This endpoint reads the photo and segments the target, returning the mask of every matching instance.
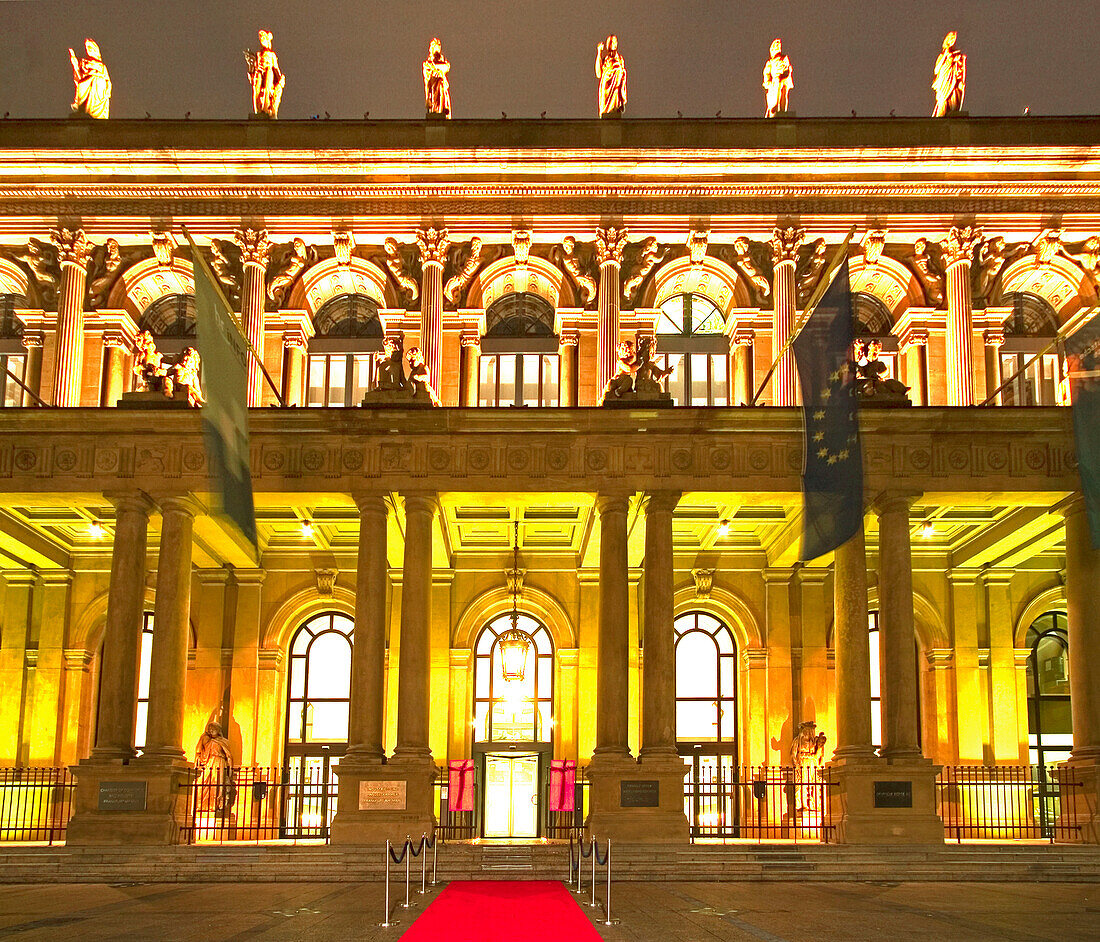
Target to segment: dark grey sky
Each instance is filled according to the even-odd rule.
[[[627,117],[690,116],[761,116],[760,74],[772,38],[781,37],[794,69],[793,107],[799,115],[929,114],[932,105],[931,70],[945,31],[954,27],[969,58],[966,108],[973,114],[1067,114],[1100,112],[1096,56],[1100,43],[1100,0],[790,0],[783,2],[728,0],[451,0],[444,2],[341,0],[0,0],[0,111],[15,117],[59,117],[67,114],[72,88],[66,49],[90,36],[98,41],[113,80],[112,116],[221,118],[246,116],[251,105],[241,50],[255,47],[257,27],[270,28],[287,82],[280,116],[297,119],[328,111],[335,118],[423,117],[421,65],[430,36],[439,35],[450,62],[454,117],[538,116],[544,109],[550,117],[595,117],[594,53],[598,40],[616,31],[630,73]]]

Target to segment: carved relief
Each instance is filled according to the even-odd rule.
[[[11,259],[20,263],[27,269],[43,307],[49,309],[55,307],[60,281],[60,267],[58,247],[54,244],[31,237],[24,248],[11,248],[8,253]]]
[[[748,238],[738,237],[731,246],[725,246],[719,254],[747,280],[754,303],[762,304],[771,294],[771,281],[763,266],[756,256],[753,245]]]
[[[303,239],[295,238],[289,245],[281,246],[269,266],[267,274],[268,283],[267,290],[268,298],[277,306],[282,304],[288,291],[305,268],[316,261],[317,255],[315,247],[307,247]]]
[[[978,249],[977,257],[978,261],[977,288],[978,295],[988,301],[992,300],[997,284],[997,280],[1008,264],[1025,254],[1029,247],[1027,243],[1019,243],[1011,247],[1007,246],[1004,237],[997,236],[982,242]]]
[[[338,264],[342,266],[346,266],[350,265],[352,254],[355,248],[355,241],[353,233],[348,230],[341,230],[333,232],[333,240],[334,254]]]
[[[586,306],[596,295],[596,283],[590,273],[594,267],[594,256],[590,246],[580,246],[573,236],[566,236],[561,243],[560,256],[562,266],[570,276],[582,296],[582,306]]]
[[[1045,266],[1051,264],[1056,256],[1060,255],[1072,260],[1072,256],[1068,252],[1063,241],[1063,231],[1059,229],[1046,229],[1032,242],[1031,247],[1038,260],[1039,264]]]
[[[234,242],[218,239],[211,239],[209,248],[210,254],[210,268],[224,289],[228,302],[233,303],[239,299],[243,269],[239,247]]]
[[[877,265],[885,247],[887,232],[881,228],[867,231],[862,241],[862,246],[864,253],[864,262],[868,267]]]
[[[460,297],[476,273],[482,262],[482,253],[483,241],[478,237],[473,237],[468,244],[469,246],[463,265],[447,281],[444,287],[444,295],[453,305],[458,306]]]
[[[696,598],[706,599],[710,597],[713,585],[713,580],[716,570],[701,568],[691,570],[691,574],[694,582]]]
[[[334,593],[335,584],[337,579],[339,570],[334,568],[315,568],[314,572],[318,594],[324,597],[331,597]]]
[[[614,227],[602,228],[597,228],[594,242],[597,262],[601,269],[606,263],[621,266],[629,232],[626,227],[618,228]]]
[[[399,243],[392,236],[384,241],[385,264],[395,282],[410,304],[416,301],[419,296],[419,283],[407,273],[408,259],[408,250]]]
[[[944,301],[944,273],[932,257],[928,240],[924,238],[918,238],[914,244],[913,251],[908,260],[922,286],[929,305],[933,307],[939,307]]]
[[[706,257],[708,249],[709,235],[708,231],[693,231],[689,233],[686,243],[689,259],[692,265],[701,265]]]
[[[150,241],[155,259],[160,266],[165,267],[171,266],[178,243],[171,232],[163,231],[152,231],[150,235]]]
[[[796,273],[796,296],[798,304],[803,304],[807,302],[817,286],[826,263],[827,245],[825,239],[819,238],[813,242],[809,248],[809,252]]]
[[[123,260],[117,240],[109,237],[102,246],[94,247],[88,265],[88,290],[89,302],[92,308],[98,308],[105,305],[111,288],[121,273],[123,266]],[[133,263],[135,253],[129,253],[128,263]]]
[[[640,243],[636,243],[629,247],[635,251],[631,252],[632,257],[627,263],[626,268],[633,273],[623,286],[622,292],[624,300],[629,303],[639,288],[657,264],[666,257],[668,250],[659,246],[656,238],[651,236]]]
[[[512,242],[514,258],[517,266],[524,266],[528,263],[532,239],[532,233],[528,230],[514,230],[512,234]]]

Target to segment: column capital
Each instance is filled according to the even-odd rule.
[[[743,347],[751,346],[754,342],[755,338],[755,330],[751,328],[745,328],[741,327],[736,329],[732,335],[731,340],[734,346]]]
[[[777,226],[773,230],[770,242],[773,263],[777,266],[785,264],[796,265],[798,258],[798,253],[805,239],[805,230],[797,227],[787,227],[781,228]]]
[[[559,346],[563,347],[570,346],[575,347],[579,345],[579,331],[574,329],[563,329],[559,335]]]
[[[899,339],[899,347],[904,350],[911,346],[927,347],[929,340],[929,334],[927,329],[922,327],[909,327],[904,329]]]
[[[233,581],[239,586],[262,586],[267,574],[265,570],[257,568],[238,568],[234,567],[231,571]]]
[[[386,517],[388,509],[385,499],[385,493],[381,491],[356,491],[351,494],[361,515],[377,514]]]
[[[460,336],[460,344],[462,349],[472,348],[476,348],[480,349],[482,339],[480,333],[476,331],[463,331]]]
[[[997,329],[990,329],[983,332],[983,341],[986,346],[993,347],[1001,347],[1005,342],[1005,332],[1003,328]]]
[[[662,491],[647,492],[645,496],[647,517],[650,513],[673,513],[683,493],[679,491]]]
[[[51,230],[49,234],[50,241],[58,249],[58,262],[61,268],[74,267],[86,272],[93,247],[92,243],[88,241],[82,228],[73,230],[61,227],[57,227]]]
[[[22,346],[27,349],[42,348],[44,344],[44,333],[41,331],[24,331],[22,338]]]
[[[908,516],[911,506],[924,495],[921,491],[900,489],[883,491],[873,497],[870,503],[872,509],[880,517],[887,513],[896,512],[903,512]]]
[[[623,253],[628,239],[628,229],[624,227],[603,227],[597,228],[595,236],[595,246],[597,262],[601,268],[607,266],[620,267],[623,260]]]
[[[206,509],[198,499],[190,494],[175,494],[171,495],[158,496],[156,500],[162,516],[166,516],[170,514],[181,514],[191,518],[205,513]]]
[[[600,516],[618,513],[626,514],[628,510],[630,493],[625,491],[611,492],[601,492],[596,496],[595,505]]]
[[[434,491],[430,492],[402,492],[401,496],[404,504],[406,514],[413,513],[426,513],[434,515],[438,507],[438,495]]]
[[[147,516],[156,510],[156,503],[150,496],[143,491],[137,490],[127,490],[125,491],[106,491],[102,494],[115,508],[117,514],[125,511],[142,513]]]
[[[242,255],[241,259],[243,268],[254,267],[266,270],[271,245],[268,239],[267,230],[256,230],[245,228],[239,228],[233,232],[233,242],[241,249]]]
[[[442,270],[450,243],[448,230],[444,228],[437,229],[433,227],[425,229],[417,229],[415,234],[416,242],[420,251],[422,267],[426,268],[435,266]]]
[[[300,349],[304,350],[308,349],[308,342],[303,329],[295,329],[293,330],[284,331],[282,338],[284,349]]]
[[[971,264],[976,250],[983,238],[983,231],[981,227],[974,226],[952,227],[946,238],[940,241],[940,246],[943,253],[943,265],[945,271],[961,263]]]

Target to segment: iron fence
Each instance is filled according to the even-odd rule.
[[[438,772],[435,784],[436,835],[442,842],[471,840],[478,836],[474,809],[460,810],[451,807],[451,798],[448,779],[448,770],[442,767]],[[476,801],[476,784],[474,795]]]
[[[573,840],[580,842],[583,836],[584,824],[588,809],[589,786],[586,767],[576,767],[573,791],[573,809],[557,811],[547,810],[545,836],[552,840]],[[547,808],[550,809],[549,782],[547,788]]]
[[[75,780],[67,768],[0,768],[0,841],[8,842],[64,843],[68,822],[72,815]]]
[[[1027,840],[1069,841],[1075,839],[1080,829],[1077,823],[1077,802],[1082,783],[1071,767],[1023,766],[944,766],[937,779],[937,807],[944,824],[946,839],[959,842],[965,839],[1012,841]]]
[[[829,842],[833,830],[826,784],[821,768],[807,767],[737,766],[731,762],[694,763],[685,782],[684,799],[691,840],[794,840]]]

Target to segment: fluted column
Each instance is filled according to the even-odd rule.
[[[579,334],[574,330],[562,330],[559,339],[559,405],[565,407],[572,407],[577,405],[577,380],[576,375]]]
[[[931,404],[928,382],[927,357],[928,333],[922,329],[909,329],[900,337],[902,351],[906,358],[906,373],[903,381],[910,387],[910,398],[914,405],[927,406]]]
[[[1005,341],[1005,334],[1003,329],[985,331],[983,337],[985,348],[986,388],[985,398],[990,397],[1001,385],[1003,380],[1000,349]],[[996,396],[996,404],[1000,405],[1003,401],[1003,393],[998,392]]]
[[[57,247],[61,276],[58,298],[57,353],[54,376],[53,400],[56,406],[65,407],[79,406],[81,399],[84,331],[84,304],[86,289],[87,268],[92,247],[82,229],[70,230],[61,228],[50,231],[51,242]]]
[[[135,492],[111,498],[115,508],[115,526],[106,620],[101,659],[96,745],[92,754],[97,759],[124,759],[134,756],[134,729],[138,690],[138,672],[144,604],[148,518],[154,504],[143,493]]]
[[[774,268],[773,293],[773,359],[790,337],[795,325],[797,301],[796,292],[796,269],[799,250],[805,237],[804,230],[792,228],[775,228],[771,240],[772,256]],[[777,406],[795,406],[797,402],[793,351],[788,350],[779,361],[772,379],[772,403]]]
[[[982,229],[975,227],[952,228],[947,238],[940,243],[943,251],[943,263],[946,274],[947,302],[946,327],[947,403],[950,407],[975,405],[972,342],[973,320],[971,284],[971,265],[975,250],[982,238]]]
[[[1083,498],[1078,495],[1064,508],[1066,553],[1066,590],[1071,714],[1073,737],[1072,760],[1100,761],[1100,599],[1095,588],[1100,584],[1100,551],[1093,548],[1090,539],[1089,526]]]
[[[347,756],[381,761],[384,754],[384,723],[386,631],[387,531],[387,507],[381,494],[357,496],[360,520],[355,609],[355,631],[352,658],[352,683]]]
[[[733,348],[730,396],[730,404],[735,405],[748,405],[755,392],[753,354],[755,332],[750,329],[736,330],[732,338]]]
[[[430,762],[429,733],[430,682],[430,633],[432,566],[432,532],[436,501],[434,495],[406,494],[404,498],[406,527],[403,568],[398,683],[397,741],[394,758]]]
[[[183,759],[182,731],[186,686],[186,669],[190,614],[193,526],[197,505],[188,497],[170,497],[161,501],[162,522],[158,563],[150,673],[150,696],[146,744],[143,759]]]
[[[479,402],[479,382],[480,336],[476,331],[461,334],[462,368],[464,382],[460,405],[474,408]]]
[[[835,551],[834,574],[834,635],[836,691],[837,744],[834,753],[836,758],[859,760],[872,757],[874,752],[872,740],[870,666],[865,545],[864,530],[861,525],[858,533]]]
[[[26,352],[26,357],[23,382],[26,387],[42,398],[41,382],[42,362],[42,353],[44,337],[41,331],[25,331],[22,338],[22,344]],[[34,406],[38,404],[30,394],[24,391],[22,398],[22,404],[27,407]]]
[[[600,271],[597,301],[598,322],[597,331],[597,366],[596,389],[597,402],[601,401],[605,387],[616,371],[620,307],[620,271],[628,232],[626,228],[600,228],[596,230],[595,248]]]
[[[916,495],[889,493],[881,496],[876,503],[879,520],[879,627],[881,698],[883,717],[883,737],[881,755],[887,758],[911,758],[920,756],[916,650],[915,645],[909,508]]]
[[[600,519],[601,544],[600,549],[599,616],[597,657],[596,738],[595,755],[628,756],[629,595],[627,540],[627,521],[628,499],[625,494],[599,494],[596,504]]]
[[[264,356],[264,317],[266,301],[265,278],[270,248],[266,230],[239,229],[234,234],[234,242],[241,248],[243,272],[241,291],[241,311],[243,330],[261,362]],[[248,359],[247,386],[247,403],[250,408],[262,405],[263,381],[260,363],[250,355]]]
[[[105,354],[103,395],[102,406],[115,406],[125,390],[125,384],[126,375],[125,362],[127,352],[124,338],[119,334],[106,334],[103,339]]]
[[[304,402],[304,389],[306,374],[307,341],[300,332],[286,332],[283,337],[283,343],[285,354],[285,375],[283,385],[283,397],[287,406],[302,406]]]
[[[416,239],[420,250],[422,266],[420,346],[433,388],[442,400],[442,322],[443,300],[443,270],[449,245],[447,229],[430,228],[426,230],[417,230]]]
[[[644,567],[644,650],[642,688],[642,737],[640,753],[643,760],[655,756],[676,756],[676,688],[674,623],[674,571],[672,517],[680,496],[679,492],[657,492],[649,495],[647,504]]]

